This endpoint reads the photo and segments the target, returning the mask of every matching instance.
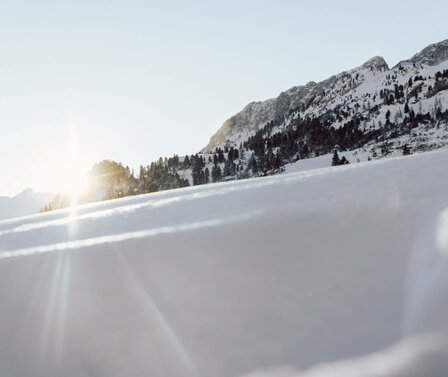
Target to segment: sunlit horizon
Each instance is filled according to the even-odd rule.
[[[61,147],[56,151],[52,149],[43,152],[40,156],[41,165],[45,167],[42,172],[42,176],[46,177],[44,184],[34,191],[60,193],[66,193],[70,198],[71,202],[76,203],[80,195],[88,189],[88,173],[91,167],[92,163],[88,158],[89,152],[83,147],[79,130],[80,126],[76,121],[72,120],[65,126],[65,140],[61,143]]]
[[[314,3],[263,1],[211,3],[200,0],[193,3],[130,0],[126,2],[31,2],[20,0],[0,6],[0,28],[3,32],[0,72],[2,110],[0,114],[0,159],[3,165],[0,195],[14,196],[28,187],[37,192],[81,191],[84,182],[83,174],[101,160],[113,160],[135,169],[163,157],[196,153],[205,146],[224,121],[252,102],[274,97],[290,87],[324,79],[334,74],[360,65],[373,56],[380,55],[392,66],[430,44],[447,38],[442,1],[436,1],[419,13],[420,3],[413,0],[405,6],[384,1],[374,4],[350,0],[340,3],[320,1]],[[76,157],[67,155],[71,143],[66,139],[75,124],[78,141]],[[402,31],[403,24],[420,26]],[[316,28],[316,22],[326,26]]]

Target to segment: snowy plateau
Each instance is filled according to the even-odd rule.
[[[0,222],[0,375],[10,377],[101,377],[145,376],[170,377],[368,377],[441,377],[448,376],[448,149],[340,166],[317,169],[312,165],[285,174],[191,187],[101,202]]]

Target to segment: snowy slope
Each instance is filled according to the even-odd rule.
[[[0,367],[2,376],[79,376],[199,376],[210,377],[303,375],[314,376],[445,376],[448,371],[448,312],[448,217],[443,212],[448,206],[447,150],[391,159],[148,194],[0,222]]]

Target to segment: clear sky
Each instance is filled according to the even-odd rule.
[[[291,86],[319,80],[361,64],[373,55],[382,55],[391,66],[417,52],[429,44],[448,38],[446,19],[448,8],[446,1],[343,1],[241,0],[237,1],[65,0],[0,0],[0,195],[13,195],[28,187],[41,191],[57,191],[68,181],[67,167],[86,169],[101,159],[113,159],[135,168],[162,156],[197,152],[226,119],[252,101],[274,97]]]

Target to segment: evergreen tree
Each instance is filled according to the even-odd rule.
[[[232,175],[231,172],[231,166],[232,162],[227,159],[226,158],[223,172],[223,176],[226,177]]]
[[[406,101],[404,108],[404,113],[407,113],[405,114],[409,113],[410,110],[409,107],[408,103]]]
[[[248,162],[248,169],[252,171],[253,175],[254,175],[258,174],[259,170],[257,160],[254,153],[253,152]]]
[[[190,168],[190,160],[188,156],[189,155],[186,155],[183,161],[183,165],[184,169],[186,169]]]
[[[404,144],[403,149],[403,155],[410,155],[411,153],[410,149],[407,144]]]
[[[389,109],[388,109],[385,115],[386,121],[386,125],[389,125],[390,123],[390,119],[391,113]]]
[[[205,175],[203,169],[205,165],[203,158],[197,154],[191,158],[192,164],[192,175],[193,185],[200,185],[205,183]]]
[[[333,166],[337,166],[340,165],[340,161],[341,162],[338,154],[336,149],[335,148],[334,152],[331,165]]]
[[[214,165],[212,169],[211,175],[213,183],[214,182],[218,182],[222,180],[222,173],[221,169],[219,165]]]
[[[223,151],[220,149],[218,149],[218,162],[220,163],[224,163],[225,159],[225,157]]]

